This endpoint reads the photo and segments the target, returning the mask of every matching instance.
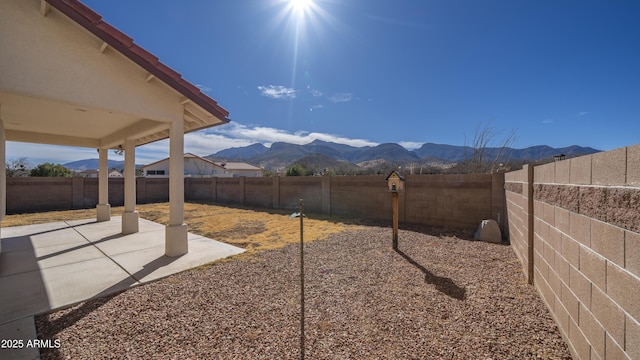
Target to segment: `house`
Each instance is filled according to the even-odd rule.
[[[220,166],[231,173],[235,177],[239,177],[243,176],[248,177],[262,177],[264,174],[264,169],[255,166],[247,163],[241,162],[216,162],[215,164]]]
[[[206,159],[190,153],[186,153],[184,156],[184,177],[233,177],[232,173],[219,165]],[[169,177],[170,173],[169,157],[165,159],[146,165],[141,168],[144,177]]]
[[[78,172],[75,176],[79,177],[88,178],[98,178],[99,176],[99,170],[95,170],[91,169],[93,170],[84,170],[80,172]],[[119,170],[114,169],[110,169],[108,173],[108,177],[123,177],[123,174],[118,171]]]
[[[184,177],[239,177],[243,176],[248,177],[262,177],[264,170],[260,168],[244,162],[213,162],[209,160],[190,153],[184,153]],[[141,168],[145,177],[169,177],[170,173],[169,163],[169,159],[168,158],[146,165]]]
[[[119,225],[122,234],[139,233],[138,213],[136,209],[135,147],[165,139],[169,139],[169,219],[165,229],[165,255],[175,257],[188,252],[188,233],[184,218],[184,134],[228,123],[228,111],[194,85],[182,78],[181,74],[160,61],[131,38],[108,23],[98,14],[77,0],[1,0],[0,5],[0,138],[0,222],[4,216],[6,207],[6,141],[37,143],[98,149],[99,159],[97,221],[111,221],[111,207],[108,201],[108,153],[113,149],[124,150],[124,212]]]

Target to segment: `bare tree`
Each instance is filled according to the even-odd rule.
[[[6,163],[6,177],[28,177],[31,168],[31,164],[26,157],[23,157],[18,159],[8,160]]]
[[[465,135],[465,159],[461,165],[460,170],[464,173],[490,173],[498,169],[501,164],[506,163],[509,159],[509,153],[510,147],[516,139],[516,133],[514,129],[508,131],[504,137],[497,139],[503,134],[503,130],[498,130],[489,123],[483,125],[480,121],[476,128],[472,143],[468,147]],[[470,148],[470,155],[466,150]]]

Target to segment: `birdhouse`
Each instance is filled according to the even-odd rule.
[[[401,174],[394,170],[388,175],[386,179],[388,183],[388,187],[390,192],[402,192],[404,191],[405,183],[405,178]]]

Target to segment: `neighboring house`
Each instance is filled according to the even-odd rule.
[[[85,170],[80,172],[75,175],[79,177],[90,178],[98,178],[99,172],[99,170]],[[123,174],[116,170],[115,169],[111,169],[110,171],[109,169],[108,177],[123,177]]]
[[[184,156],[184,177],[191,177],[262,177],[264,170],[260,168],[244,162],[214,162],[187,152]],[[146,165],[141,168],[145,177],[169,177],[169,159],[167,158],[151,164]]]
[[[248,177],[262,177],[264,174],[264,169],[255,166],[247,163],[241,162],[216,162],[215,164],[222,167],[233,174],[234,177],[239,177],[243,176]]]
[[[221,166],[206,159],[190,153],[186,153],[184,156],[184,177],[233,177],[232,173]],[[151,164],[146,165],[141,168],[145,177],[169,177],[169,159],[167,158]]]
[[[90,178],[98,178],[98,170],[82,170],[84,171],[77,172],[75,176],[77,177]]]

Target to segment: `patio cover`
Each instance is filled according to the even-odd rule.
[[[94,148],[98,149],[100,159],[98,221],[109,221],[107,162],[109,149],[125,149],[125,210],[122,221],[122,233],[138,232],[138,215],[135,209],[135,146],[170,138],[170,219],[165,231],[165,253],[169,256],[177,256],[187,252],[187,228],[184,222],[184,207],[183,158],[185,133],[227,123],[228,112],[178,73],[162,63],[153,55],[134,43],[132,39],[102,20],[101,16],[76,0],[2,0],[0,6],[0,113],[0,222],[6,213],[5,141],[39,143]]]

